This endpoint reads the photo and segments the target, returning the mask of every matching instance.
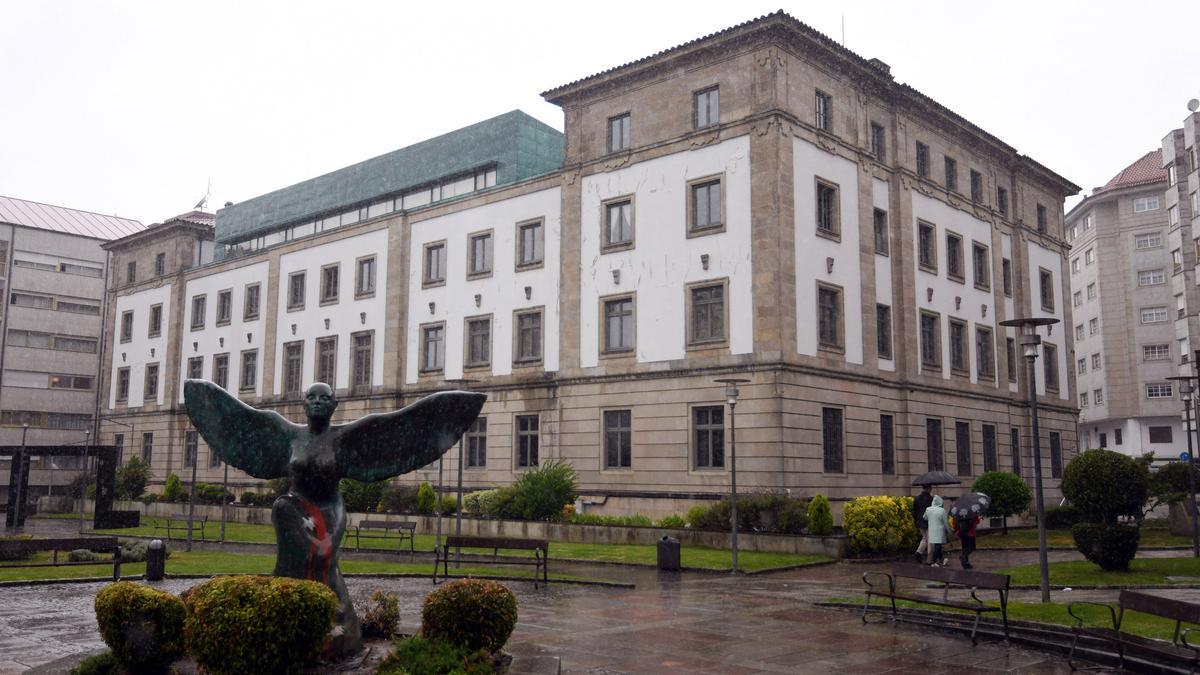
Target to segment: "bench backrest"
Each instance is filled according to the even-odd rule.
[[[171,514],[166,518],[173,521],[185,521],[189,520],[189,516],[186,512],[181,514]],[[207,515],[195,514],[190,518],[195,521],[205,521],[209,518]]]
[[[899,563],[893,566],[893,576],[948,583],[965,586],[997,590],[1005,590],[1009,588],[1010,576],[1006,575],[976,571],[927,566],[908,563]]]
[[[416,523],[412,521],[393,522],[389,521],[363,520],[357,526],[361,528],[390,529],[402,529],[415,530]]]
[[[27,539],[0,540],[0,551],[10,552],[57,551],[69,551],[78,549],[99,550],[114,550],[118,544],[117,537],[88,537],[86,538]]]
[[[540,549],[544,551],[548,551],[548,540],[535,540],[485,537],[457,536],[447,536],[446,541],[446,547],[458,546],[462,547],[514,549],[519,550],[531,550]]]
[[[1119,597],[1119,604],[1121,608],[1194,624],[1200,624],[1200,604],[1185,601],[1131,590],[1121,590]]]

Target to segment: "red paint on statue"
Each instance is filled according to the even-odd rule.
[[[310,548],[307,565],[306,574],[306,579],[329,583],[330,560],[332,549],[332,542],[325,521],[324,515],[318,507],[307,500],[302,498],[298,500],[303,508],[314,524],[314,541]]]

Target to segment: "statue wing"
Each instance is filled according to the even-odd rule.
[[[209,446],[222,460],[256,478],[267,479],[286,477],[291,454],[291,441],[303,427],[288,421],[276,412],[252,408],[213,383],[205,380],[187,379],[184,385],[184,399],[189,418]]]
[[[336,450],[339,476],[366,482],[378,481],[415,470],[433,462],[454,445],[477,417],[487,397],[485,394],[457,391],[434,393],[396,412],[368,415],[341,427]]]

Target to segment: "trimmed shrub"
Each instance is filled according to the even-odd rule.
[[[709,530],[717,530],[721,529],[714,520],[713,507],[698,505],[689,509],[685,517],[689,526],[696,529]]]
[[[142,495],[138,500],[145,505],[149,505],[157,502],[161,500],[161,495],[153,493],[149,493]]]
[[[319,582],[287,578],[248,575],[215,578],[191,589],[185,596],[188,611],[184,629],[188,649],[199,665],[214,675],[295,672],[320,652],[325,637],[332,626],[338,602],[332,590]]]
[[[68,552],[68,562],[92,562],[101,560],[103,557],[99,553],[86,549],[78,549]]]
[[[164,489],[161,496],[162,500],[168,502],[178,502],[184,500],[185,496],[181,479],[176,473],[170,473],[167,477],[165,481]]]
[[[1080,510],[1085,522],[1114,523],[1121,517],[1140,517],[1148,495],[1147,474],[1144,468],[1133,459],[1121,453],[1100,449],[1092,449],[1081,453],[1071,460],[1064,470],[1060,486],[1065,497]]]
[[[223,498],[226,503],[230,503],[234,501],[234,495],[221,485],[199,482],[196,485],[196,502],[202,504],[221,504]]]
[[[777,532],[785,534],[802,534],[809,522],[808,507],[802,499],[790,499],[780,508],[777,518]]]
[[[510,507],[512,514],[524,520],[542,521],[556,519],[561,513],[564,505],[573,503],[576,496],[577,474],[569,463],[559,460],[551,459],[524,473],[512,487],[513,495]]]
[[[496,492],[496,490],[486,490],[468,493],[464,496],[462,501],[463,513],[469,515],[476,516],[480,516],[484,515],[483,501],[490,495]]]
[[[681,529],[686,527],[687,523],[683,516],[675,515],[670,515],[661,519],[655,523],[655,527],[664,528]]]
[[[429,515],[433,514],[436,508],[437,498],[436,493],[430,483],[426,482],[422,482],[419,486],[416,493],[415,507],[416,513],[423,515]]]
[[[1189,462],[1173,461],[1163,465],[1149,476],[1148,491],[1155,504],[1171,504],[1181,502],[1188,498],[1190,488],[1188,473]],[[1192,470],[1196,486],[1200,489],[1200,467],[1193,466]]]
[[[148,556],[149,542],[145,541],[139,541],[126,546],[122,546],[121,553],[122,562],[145,562]],[[165,559],[169,559],[171,554],[168,544],[164,541],[164,553]]]
[[[1082,522],[1082,515],[1078,508],[1071,504],[1066,504],[1061,506],[1048,508],[1045,511],[1047,529],[1068,529],[1077,523]]]
[[[442,515],[451,515],[457,512],[458,506],[458,501],[457,497],[443,494],[442,499],[442,506],[441,511]]]
[[[828,499],[822,494],[816,494],[808,506],[808,527],[810,535],[823,536],[828,536],[833,533],[834,523],[830,505]]]
[[[30,559],[33,555],[33,551],[22,551],[14,548],[11,551],[0,549],[0,561],[17,561]],[[33,539],[33,536],[28,534],[19,534],[15,535],[6,535],[0,536],[0,541],[27,540]]]
[[[571,524],[588,525],[615,526],[632,526],[649,527],[653,525],[651,519],[641,514],[637,514],[630,516],[624,516],[593,514],[576,514],[570,520]]]
[[[855,498],[846,504],[843,511],[843,526],[849,538],[849,550],[855,553],[883,553],[908,552],[914,550],[921,538],[911,515],[912,497],[869,496]]]
[[[808,521],[807,502],[779,493],[758,493],[738,497],[738,513],[739,531],[800,534]],[[714,531],[729,531],[731,527],[732,506],[729,498],[723,498],[711,506],[696,506],[691,508],[685,516],[691,528]]]
[[[417,635],[397,642],[394,651],[381,663],[376,671],[377,675],[442,675],[450,672],[456,675],[491,675],[495,672],[494,659],[485,649],[474,650],[442,640],[430,639]]]
[[[374,512],[382,498],[384,490],[387,484],[387,480],[367,483],[351,479],[343,479],[338,483],[346,511],[365,513]]]
[[[1004,518],[1003,526],[1007,532],[1007,518],[1021,513],[1028,509],[1032,496],[1029,486],[1018,475],[1008,472],[992,471],[986,472],[976,479],[972,486],[972,491],[988,495],[991,503],[986,513],[988,517]]]
[[[108,675],[120,672],[118,663],[115,657],[111,651],[106,651],[87,658],[69,671],[69,675]]]
[[[370,639],[375,638],[390,639],[396,636],[399,630],[399,621],[400,617],[398,599],[396,593],[386,592],[381,589],[375,589],[370,598],[370,603],[361,621],[361,627],[362,637]]]
[[[485,580],[468,578],[451,581],[435,589],[427,595],[423,604],[421,635],[427,639],[439,639],[474,650],[481,649],[493,654],[502,648],[514,629],[517,621],[517,601],[515,595],[501,583]]]
[[[150,464],[137,455],[133,455],[127,462],[118,469],[115,480],[115,494],[118,499],[134,500],[142,496],[152,476]]]
[[[1114,523],[1077,523],[1070,528],[1077,548],[1087,560],[1108,571],[1127,571],[1136,554],[1141,533],[1137,526]]]
[[[185,607],[180,599],[168,593],[138,583],[128,582],[117,582],[102,588],[95,598],[95,611],[102,638],[112,651],[114,658],[130,673],[165,673],[172,662],[183,654]]]

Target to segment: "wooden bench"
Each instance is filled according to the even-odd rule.
[[[1116,609],[1111,604],[1086,601],[1073,601],[1068,606],[1068,612],[1077,622],[1072,628],[1074,635],[1067,662],[1075,669],[1073,659],[1081,636],[1096,638],[1115,644],[1119,661],[1118,668],[1125,668],[1127,651],[1135,651],[1154,656],[1166,657],[1170,661],[1184,660],[1188,662],[1190,673],[1200,664],[1200,646],[1189,641],[1188,636],[1199,628],[1182,629],[1182,624],[1187,623],[1200,626],[1200,604],[1131,590],[1120,590]],[[1135,637],[1120,630],[1126,610],[1147,614],[1175,621],[1172,643],[1168,643]],[[1076,609],[1085,606],[1101,607],[1108,611],[1111,621],[1112,629],[1088,627]]]
[[[121,550],[116,537],[87,537],[81,538],[31,539],[16,539],[0,540],[0,557],[6,558],[34,552],[53,551],[52,562],[25,562],[21,561],[0,563],[0,569],[78,566],[91,565],[113,565],[113,581],[120,580]],[[98,550],[113,550],[112,560],[80,561],[59,560],[59,551],[69,552],[77,549]]]
[[[970,636],[973,643],[977,644],[976,635],[982,613],[1000,612],[1004,633],[1008,638],[1007,605],[1010,579],[1008,575],[936,567],[907,563],[894,564],[891,573],[872,571],[864,572],[863,579],[867,589],[862,619],[865,624],[873,596],[890,599],[892,620],[898,616],[895,600],[899,599],[946,607],[976,613]],[[940,599],[913,592],[905,593],[897,590],[897,580],[902,578],[942,584],[942,595]],[[977,595],[978,590],[997,591],[999,600],[999,607],[986,605]],[[949,591],[952,586],[970,589],[970,600],[954,601],[949,598]],[[880,577],[886,578],[886,585],[878,583]],[[872,584],[873,576],[877,581]]]
[[[538,540],[467,536],[446,536],[444,546],[435,549],[435,562],[433,574],[433,584],[438,583],[438,568],[439,562],[443,567],[443,579],[449,579],[448,567],[452,548],[492,549],[492,557],[488,564],[499,565],[515,565],[534,566],[534,587],[538,588],[538,578],[540,570],[542,583],[548,583],[548,540]],[[533,558],[508,558],[502,559],[497,555],[500,549],[533,551]]]
[[[165,523],[156,522],[155,527],[156,532],[161,529],[166,529],[167,533],[167,539],[171,538],[173,529],[184,531],[184,537],[188,533],[189,527],[189,517],[187,513],[181,514],[171,514],[165,517]],[[191,530],[194,532],[198,524],[201,533],[201,539],[205,539],[205,525],[208,519],[208,515],[193,515],[191,519]]]
[[[396,530],[398,535],[398,552],[402,552],[402,542],[407,539],[410,543],[410,556],[415,552],[414,538],[416,522],[411,521],[393,522],[377,520],[363,520],[355,528],[356,552],[360,550],[360,544],[361,538],[374,539],[386,539],[388,530]],[[372,534],[370,530],[378,530],[384,533],[380,535]],[[368,529],[368,533],[364,536],[362,531]]]

